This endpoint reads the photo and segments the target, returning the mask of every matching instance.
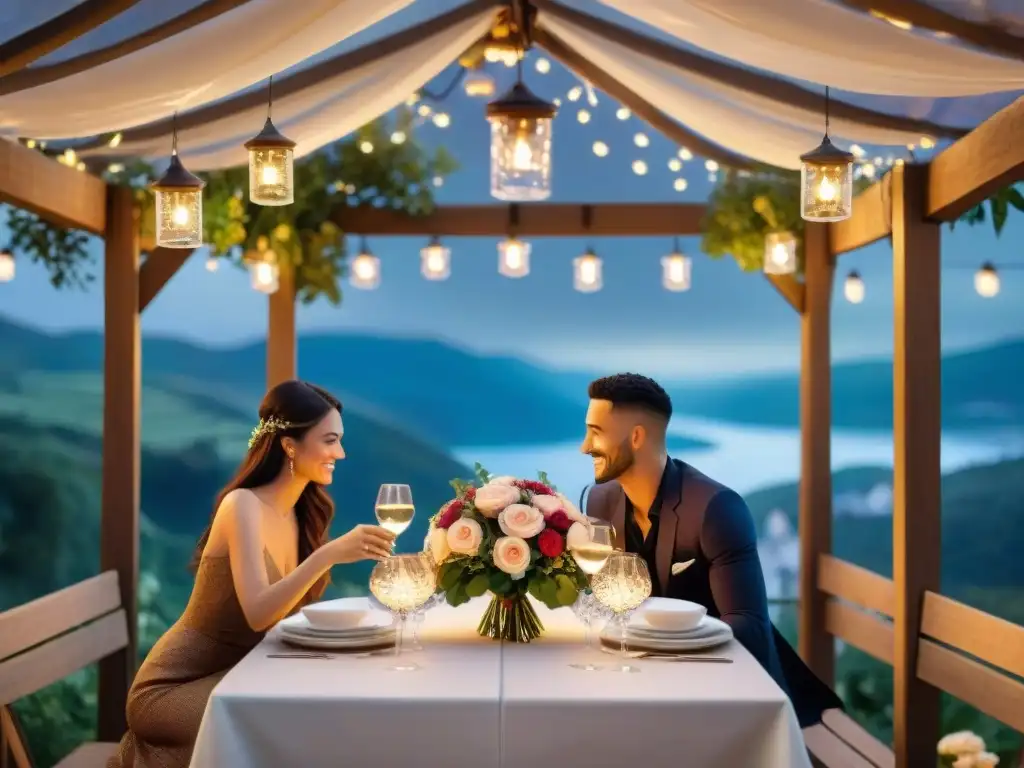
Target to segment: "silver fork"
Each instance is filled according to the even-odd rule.
[[[635,659],[648,658],[653,660],[701,662],[718,663],[733,663],[733,659],[728,657],[664,652],[634,651],[627,651],[627,657]],[[620,652],[610,648],[602,647],[603,652],[613,655],[621,655]]]

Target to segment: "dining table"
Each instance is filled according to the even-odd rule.
[[[616,657],[584,643],[584,627],[569,608],[554,610],[533,602],[544,629],[541,637],[525,644],[480,637],[475,630],[489,598],[482,596],[455,608],[442,603],[425,613],[419,632],[421,650],[403,650],[419,667],[411,671],[394,671],[390,654],[328,654],[315,658],[281,658],[274,655],[295,653],[274,630],[218,683],[207,702],[190,768],[415,766],[421,768],[538,768],[563,764],[597,768],[635,765],[639,768],[811,768],[794,710],[787,696],[749,653],[734,639],[706,653],[731,660],[725,663],[649,658],[630,659],[638,673],[615,672]],[[570,665],[590,660],[600,669],[587,671]]]

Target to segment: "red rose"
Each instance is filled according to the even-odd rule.
[[[565,511],[557,510],[548,517],[546,522],[547,526],[563,533],[568,531],[571,526],[573,521],[569,517]]]
[[[463,509],[463,503],[457,499],[450,502],[443,510],[438,519],[436,524],[438,528],[447,529],[455,522],[460,519]]]
[[[537,544],[538,548],[543,555],[549,558],[555,558],[561,555],[564,550],[564,540],[562,535],[551,528],[547,528],[538,535]]]
[[[535,494],[542,495],[554,495],[555,491],[550,487],[542,482],[531,480],[517,480],[513,483],[518,488],[529,491]]]
[[[471,487],[465,491],[464,498],[469,501],[473,501],[475,497],[476,489]]]

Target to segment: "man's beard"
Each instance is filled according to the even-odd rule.
[[[592,457],[604,459],[604,469],[599,473],[595,470],[595,483],[602,484],[617,479],[635,464],[635,455],[630,446],[628,440],[624,440],[612,455],[590,452]]]

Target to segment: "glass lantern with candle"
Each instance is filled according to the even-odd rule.
[[[766,235],[764,260],[763,269],[764,273],[778,275],[795,273],[797,269],[797,240],[790,232],[773,232]]]
[[[16,266],[14,257],[12,252],[5,247],[0,250],[0,282],[9,282],[14,280],[16,272]]]
[[[859,304],[863,302],[866,294],[866,289],[862,278],[856,270],[852,270],[848,275],[844,284],[844,296],[850,303]]]
[[[975,290],[981,296],[985,298],[990,298],[994,297],[999,293],[1000,287],[1000,279],[997,270],[991,262],[985,262],[975,274],[974,279]]]
[[[602,260],[589,248],[585,253],[573,260],[574,276],[574,286],[575,290],[586,293],[599,291],[603,287]]]
[[[246,267],[249,272],[251,286],[254,290],[269,295],[274,293],[279,289],[280,269],[275,252],[269,249],[259,253],[253,253],[246,261]]]
[[[527,276],[530,270],[530,263],[531,245],[514,237],[510,237],[498,244],[499,261],[498,272],[503,276],[511,278],[519,278]]]
[[[364,290],[376,289],[380,283],[381,274],[379,258],[375,256],[364,246],[352,262],[350,283],[356,288]]]
[[[497,199],[509,201],[540,201],[548,198],[551,193],[551,154],[552,124],[557,108],[533,94],[520,79],[503,97],[487,105],[487,117],[491,124],[491,195]]]
[[[203,220],[203,190],[206,182],[186,170],[175,150],[164,175],[150,185],[155,193],[156,225],[155,242],[158,247],[192,249],[202,246]]]
[[[421,273],[427,280],[446,280],[450,275],[450,249],[444,246],[437,237],[433,237],[428,245],[421,250]]]
[[[826,133],[821,144],[813,150],[801,156],[801,184],[800,205],[802,218],[809,221],[826,222],[840,221],[849,218],[852,212],[853,188],[853,154],[834,146]]]
[[[253,203],[264,206],[280,206],[292,204],[294,200],[294,176],[293,167],[295,142],[282,135],[276,128],[269,116],[262,131],[244,144],[249,154],[249,171],[250,199]]]

